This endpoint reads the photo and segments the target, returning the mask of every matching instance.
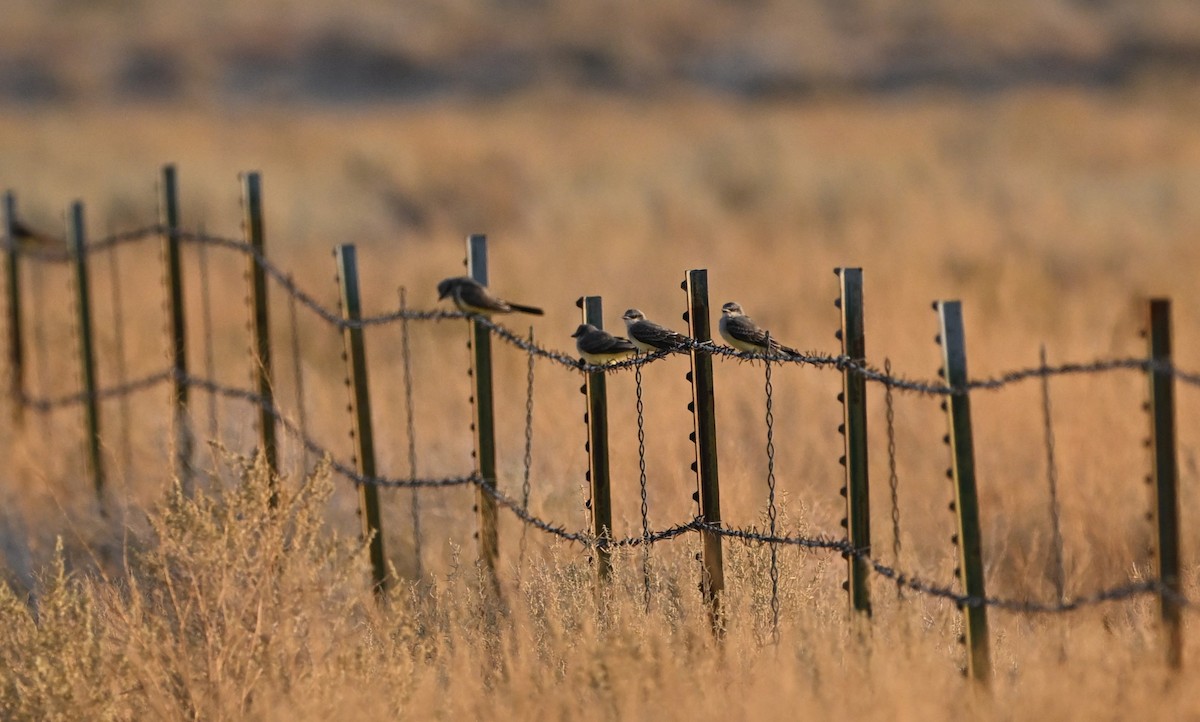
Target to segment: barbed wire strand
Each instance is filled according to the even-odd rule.
[[[1033,378],[1117,370],[1156,371],[1170,374],[1183,383],[1200,387],[1200,373],[1181,370],[1168,363],[1142,358],[1105,359],[1081,363],[1067,363],[1054,366],[1019,369],[988,378],[975,379],[955,388],[939,382],[915,381],[892,375],[846,356],[811,352],[792,354],[768,354],[745,352],[710,342],[691,341],[684,346],[719,357],[752,362],[770,358],[774,363],[804,365],[851,371],[867,379],[899,390],[937,396],[966,394],[973,390],[993,390]],[[199,245],[221,247],[251,256],[275,282],[325,321],[339,328],[388,324],[402,319],[432,321],[477,317],[457,311],[443,310],[406,310],[349,321],[322,304],[302,289],[282,270],[251,245],[243,241],[206,234],[202,229],[198,231],[179,231],[180,241]],[[614,372],[660,360],[669,354],[660,352],[600,366],[589,364],[567,354],[538,346],[489,319],[483,318],[482,323],[493,334],[518,348],[584,373],[601,371]],[[162,227],[157,224],[108,236],[88,244],[84,252],[90,253],[162,233]],[[21,250],[25,256],[66,260],[67,252]]]
[[[647,471],[645,451],[645,428],[642,367],[638,366],[635,370],[636,412],[636,421],[638,445],[639,482],[640,498],[640,510],[643,538],[649,538]],[[650,554],[649,543],[642,547],[643,600],[645,613],[649,614],[651,603]]]
[[[773,400],[772,365],[768,358],[764,361],[765,373],[765,407],[767,474],[766,478],[768,494],[767,511],[769,534],[775,536],[777,528],[777,520],[775,458]],[[769,571],[771,587],[770,605],[771,617],[771,636],[773,644],[778,644],[780,639],[779,624],[779,613],[780,609],[779,592],[778,545],[771,544],[770,549],[770,566]],[[770,347],[771,338],[768,333],[766,345]]]
[[[521,504],[523,508],[528,509],[531,495],[531,483],[533,427],[535,355],[531,353],[527,355],[526,374],[526,391],[523,468],[521,492]],[[523,574],[526,551],[528,525],[522,525],[519,543],[519,549],[517,569],[517,586],[519,590],[523,579]],[[534,342],[534,329],[530,325],[529,332],[529,342]]]
[[[1183,383],[1200,387],[1200,373],[1181,370],[1168,363],[1142,358],[1105,359],[1081,363],[1066,363],[1055,366],[1019,369],[988,378],[975,379],[955,388],[940,382],[915,381],[891,375],[845,356],[811,352],[792,354],[767,354],[744,352],[708,341],[702,342],[691,340],[683,345],[688,349],[695,349],[718,357],[753,362],[769,358],[776,363],[814,366],[854,372],[868,380],[900,390],[935,396],[960,395],[975,390],[993,390],[1033,378],[1117,370],[1156,371],[1170,374]],[[201,245],[217,246],[252,256],[270,277],[301,303],[327,322],[339,328],[388,324],[402,319],[432,321],[477,317],[455,310],[406,310],[349,321],[323,305],[299,286],[251,245],[243,241],[209,235],[201,231],[179,231],[180,241]],[[583,373],[603,371],[613,372],[660,360],[669,354],[660,352],[600,366],[586,363],[568,354],[538,346],[489,319],[481,318],[481,322],[493,334],[514,346]],[[104,238],[88,245],[87,253],[160,232],[162,227],[156,225]]]
[[[888,460],[893,561],[895,565],[900,565],[901,544],[901,531],[898,486],[899,482],[897,469],[894,401],[892,388],[888,386],[885,390],[887,452]],[[890,358],[885,358],[884,363],[885,374],[891,375],[891,363]],[[903,588],[898,585],[896,589],[898,597],[903,597]]]

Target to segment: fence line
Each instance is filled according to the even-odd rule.
[[[1165,373],[1184,383],[1200,387],[1200,372],[1183,370],[1151,358],[1131,357],[1035,366],[1012,370],[991,377],[972,379],[962,384],[953,385],[938,381],[922,381],[888,373],[870,364],[856,361],[845,355],[810,353],[770,355],[743,351],[709,341],[703,342],[688,340],[681,348],[737,361],[752,362],[768,360],[772,363],[802,365],[850,372],[893,389],[932,396],[962,395],[974,390],[996,390],[1028,380],[1071,375],[1085,375],[1121,370]],[[300,287],[288,273],[275,265],[249,243],[197,231],[175,230],[175,234],[184,243],[222,247],[250,256],[282,289],[327,323],[339,329],[385,325],[401,321],[432,321],[477,319],[492,333],[512,346],[582,373],[615,372],[654,362],[672,355],[670,351],[660,351],[605,365],[590,364],[573,355],[545,347],[522,336],[494,321],[456,310],[426,310],[404,309],[354,320],[343,319],[338,311],[329,309]],[[130,231],[110,235],[87,244],[84,252],[90,255],[123,244],[166,233],[164,225],[155,224]],[[66,251],[18,248],[19,256],[41,261],[60,262],[70,257]]]
[[[174,364],[168,369],[113,386],[58,396],[33,396],[20,387],[14,389],[16,406],[41,412],[111,399],[121,399],[170,381],[179,389],[198,388],[212,396],[246,402],[258,410],[262,427],[278,425],[307,451],[322,456],[329,468],[352,481],[361,490],[475,487],[478,503],[505,507],[526,529],[533,528],[562,541],[582,544],[602,559],[611,548],[643,548],[694,532],[716,541],[726,538],[746,544],[765,544],[771,547],[773,584],[777,549],[782,546],[835,553],[859,562],[873,574],[920,595],[948,600],[965,610],[997,609],[1016,613],[1039,614],[1067,613],[1104,603],[1155,594],[1167,609],[1192,609],[1196,606],[1179,591],[1177,579],[1164,570],[1159,578],[1125,583],[1071,598],[1063,597],[1060,583],[1054,603],[989,596],[963,579],[965,588],[979,590],[974,594],[963,594],[899,570],[898,553],[892,567],[873,557],[868,546],[826,536],[788,536],[777,533],[772,505],[768,532],[728,527],[700,516],[656,531],[649,530],[646,520],[644,462],[642,458],[643,522],[641,533],[616,539],[604,523],[590,530],[570,531],[565,525],[536,516],[528,508],[529,447],[531,430],[526,430],[525,488],[520,502],[507,495],[481,470],[455,476],[421,478],[415,475],[415,460],[408,479],[376,475],[373,464],[357,468],[340,460],[277,407],[268,380],[253,391],[224,385],[208,377],[199,377]],[[259,244],[154,224],[83,244],[81,229],[76,235],[74,252],[64,249],[24,249],[7,237],[3,247],[17,256],[48,264],[75,260],[79,266],[88,255],[168,233],[182,243],[227,249],[245,255],[262,297],[258,312],[265,317],[265,277],[286,291],[291,305],[302,304],[323,321],[350,336],[370,326],[378,326],[415,321],[471,320],[478,333],[474,337],[477,347],[493,336],[529,354],[530,376],[534,358],[541,358],[603,382],[604,374],[634,369],[640,379],[641,366],[658,361],[676,351],[689,351],[694,365],[697,358],[765,363],[769,458],[773,455],[771,428],[771,374],[776,364],[832,369],[886,387],[888,401],[889,455],[894,457],[891,399],[893,389],[936,398],[952,397],[951,405],[966,405],[966,396],[973,390],[995,391],[1029,380],[1124,371],[1154,372],[1157,382],[1168,378],[1200,387],[1200,373],[1177,369],[1168,355],[1106,359],[1048,366],[1043,354],[1040,365],[976,379],[944,370],[945,381],[912,380],[892,373],[888,362],[882,371],[860,358],[811,352],[774,354],[748,353],[717,344],[698,333],[675,349],[640,355],[614,364],[596,365],[534,342],[487,318],[452,310],[411,310],[402,302],[399,310],[366,318],[327,308],[269,260]],[[895,469],[892,457],[893,501],[895,505]],[[773,502],[773,464],[768,474]],[[530,380],[526,409],[533,400]],[[772,609],[778,615],[777,601],[773,591]],[[262,444],[270,452],[273,436]],[[81,209],[75,226],[82,228]],[[641,406],[639,383],[639,442]],[[410,405],[410,448],[412,452]]]
[[[167,369],[119,388],[115,387],[97,392],[101,399],[115,398],[122,391],[132,392],[177,379],[187,386],[226,398],[246,402],[271,414],[284,430],[311,452],[325,459],[331,469],[355,483],[395,489],[442,488],[472,486],[480,488],[523,523],[560,539],[593,548],[603,544],[613,548],[635,548],[676,538],[689,532],[706,531],[742,542],[795,547],[836,552],[864,560],[876,574],[912,591],[951,601],[960,606],[973,607],[988,606],[1011,612],[1043,613],[1070,612],[1086,607],[1148,594],[1164,594],[1165,586],[1157,579],[1124,584],[1054,603],[1044,603],[995,597],[974,597],[931,583],[887,565],[842,539],[826,536],[785,536],[759,532],[753,527],[742,529],[707,523],[697,518],[662,529],[618,538],[599,537],[587,531],[571,532],[564,525],[543,519],[531,513],[526,505],[485,483],[475,473],[437,478],[398,478],[383,476],[364,476],[351,466],[337,459],[330,450],[302,432],[298,425],[260,395],[252,391],[224,385],[204,378]],[[38,410],[51,409],[56,403],[27,397],[24,402]],[[1182,607],[1194,610],[1195,603],[1181,595],[1173,595],[1174,601]]]

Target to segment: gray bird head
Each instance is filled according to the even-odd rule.
[[[584,335],[594,330],[598,330],[594,325],[590,324],[581,324],[572,335],[572,338],[579,338]]]
[[[742,316],[744,313],[740,305],[734,302],[727,302],[722,307],[722,313],[726,316]]]
[[[452,278],[447,278],[439,282],[437,287],[439,300],[447,298],[461,283],[463,279],[462,277],[454,277]]]
[[[641,311],[635,308],[630,308],[623,314],[622,318],[627,321],[635,321],[644,320],[645,316]]]

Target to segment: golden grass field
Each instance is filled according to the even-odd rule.
[[[682,330],[684,271],[708,268],[714,308],[733,299],[784,342],[809,351],[837,352],[836,265],[865,268],[868,359],[910,378],[933,379],[940,360],[932,299],[963,300],[971,374],[980,378],[1036,364],[1042,342],[1052,363],[1143,355],[1141,303],[1150,294],[1174,299],[1177,365],[1200,370],[1196,334],[1200,165],[1199,94],[1193,81],[1180,80],[1107,91],[1026,88],[976,96],[943,91],[745,101],[683,89],[651,97],[542,88],[503,98],[355,107],[81,103],[0,111],[0,185],[15,190],[22,218],[56,232],[70,200],[86,202],[90,237],[154,223],[159,166],[178,164],[185,227],[239,239],[239,171],[262,171],[268,255],[328,308],[337,308],[332,246],[358,245],[367,314],[395,310],[400,285],[414,308],[434,308],[436,280],[460,272],[465,234],[489,234],[493,288],[548,311],[532,325],[539,344],[570,351],[579,295],[602,295],[610,329],[628,306]],[[652,609],[643,611],[639,554],[618,555],[613,588],[597,597],[586,551],[527,532],[501,511],[502,606],[482,593],[475,564],[470,490],[420,492],[423,575],[415,579],[410,493],[383,491],[385,543],[399,583],[384,605],[373,602],[357,534],[355,489],[283,443],[284,514],[267,511],[264,476],[244,458],[255,445],[250,409],[192,393],[205,484],[193,500],[172,491],[167,393],[163,388],[103,404],[109,516],[100,517],[84,465],[79,408],[31,415],[20,430],[3,417],[0,532],[7,583],[0,586],[0,707],[8,719],[328,719],[332,718],[767,719],[787,714],[834,719],[1195,719],[1195,625],[1185,612],[1185,669],[1166,672],[1152,597],[1051,617],[992,612],[993,689],[983,695],[960,678],[959,614],[953,605],[874,582],[875,619],[856,632],[845,609],[845,563],[835,554],[781,551],[781,636],[770,643],[767,550],[726,541],[727,637],[713,641],[698,594],[694,535],[654,546]],[[1143,376],[1119,372],[1053,380],[1052,393],[1069,596],[1153,576]],[[1032,381],[972,396],[989,595],[1052,602],[1054,590],[1040,385]],[[882,387],[869,387],[874,555],[930,582],[950,584],[954,563],[943,415],[936,400],[897,392],[895,404],[902,552],[893,559]],[[785,532],[835,535],[842,514],[837,372],[792,366],[774,370],[776,463]],[[121,348],[128,379],[163,369],[167,361],[157,238],[92,263],[101,385],[117,383]],[[462,322],[412,325],[418,474],[455,475],[471,470],[467,362]],[[535,369],[531,510],[572,530],[585,526],[584,406],[578,374],[540,360]],[[716,363],[723,518],[731,526],[763,525],[766,469],[762,366]],[[664,529],[694,514],[686,360],[672,357],[644,369],[650,526]],[[185,252],[192,372],[203,373],[209,354],[222,384],[248,386],[244,258],[208,250],[214,335],[203,337],[198,250]],[[67,268],[25,266],[31,393],[70,394],[78,374]],[[301,365],[310,433],[344,460],[351,456],[340,334],[300,308]],[[409,474],[398,326],[367,331],[380,471],[392,477]],[[633,376],[609,378],[614,514],[619,535],[640,533]],[[518,495],[522,476],[526,355],[496,343],[500,488]],[[1177,387],[1185,591],[1196,598],[1200,393],[1183,383]],[[287,297],[271,286],[278,400],[293,419],[298,412]],[[526,318],[505,319],[525,334]]]

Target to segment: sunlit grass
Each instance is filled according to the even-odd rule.
[[[1124,96],[1024,93],[972,101],[950,98],[743,105],[685,96],[659,102],[538,94],[515,101],[338,113],[253,110],[221,117],[202,110],[92,109],[0,116],[0,184],[16,189],[23,217],[54,231],[69,200],[85,199],[93,237],[156,219],[155,177],[163,161],[179,164],[186,227],[239,237],[238,171],[263,171],[268,255],[331,309],[336,307],[332,245],[359,244],[367,314],[395,310],[400,284],[414,307],[433,307],[436,279],[459,272],[465,233],[489,233],[493,284],[501,293],[548,309],[534,327],[539,343],[569,351],[578,295],[603,295],[609,328],[630,305],[681,330],[683,271],[708,267],[714,305],[733,299],[787,344],[808,350],[836,351],[835,265],[862,265],[866,274],[867,356],[913,378],[933,379],[938,359],[933,298],[963,299],[971,374],[983,376],[1035,364],[1043,341],[1053,362],[1144,354],[1138,298],[1151,292],[1175,298],[1178,364],[1199,369],[1194,324],[1199,149],[1193,94]],[[262,479],[203,444],[196,458],[213,476],[195,503],[171,495],[167,394],[160,388],[132,401],[132,465],[122,464],[122,410],[107,402],[103,417],[110,474],[110,517],[98,517],[79,449],[83,430],[77,409],[36,416],[4,436],[3,543],[12,586],[0,650],[16,675],[3,694],[10,716],[326,718],[355,711],[374,717],[697,718],[774,716],[784,709],[839,718],[1080,717],[1196,714],[1186,678],[1164,691],[1152,598],[1053,619],[994,614],[995,698],[974,698],[959,678],[958,615],[953,606],[874,584],[877,612],[865,642],[847,622],[840,557],[783,551],[783,631],[778,648],[767,644],[764,551],[728,544],[728,632],[723,652],[707,631],[690,537],[655,548],[654,606],[643,614],[638,556],[619,558],[611,598],[596,600],[586,553],[530,533],[520,589],[516,585],[520,527],[507,515],[501,521],[503,612],[491,629],[475,575],[470,489],[422,493],[425,578],[413,581],[408,493],[385,493],[385,544],[403,582],[391,601],[375,607],[356,546],[355,492],[341,479],[305,487],[303,533],[257,506]],[[1069,593],[1083,594],[1151,574],[1143,377],[1127,372],[1052,383]],[[1039,386],[1028,383],[973,397],[989,594],[1050,600],[1053,590]],[[784,368],[774,374],[778,479],[789,533],[835,534],[842,511],[837,372]],[[896,396],[902,569],[945,584],[954,568],[942,415],[935,399]],[[418,473],[456,475],[472,468],[465,333],[460,322],[413,326]],[[572,529],[584,526],[584,406],[576,374],[539,361],[535,373],[532,509]],[[716,377],[723,511],[729,525],[762,524],[766,472],[762,367],[719,362]],[[649,507],[654,529],[693,515],[686,360],[670,359],[645,369]],[[211,350],[221,383],[247,385],[243,258],[209,250],[214,336],[202,336],[197,250],[186,251],[192,372]],[[29,381],[35,394],[70,393],[77,371],[67,268],[26,268],[27,319],[40,318]],[[158,239],[119,251],[125,352],[132,377],[166,366]],[[339,334],[300,308],[309,431],[342,459],[351,454]],[[401,477],[408,467],[397,327],[367,331],[381,471]],[[640,533],[633,380],[627,373],[610,379],[614,508],[619,534]],[[525,355],[497,344],[500,486],[515,494],[523,472]],[[1193,586],[1197,408],[1195,389],[1178,388],[1185,562]],[[882,388],[870,387],[875,553],[892,562]],[[118,341],[107,258],[92,264],[102,385],[113,385]],[[288,307],[272,286],[278,396],[288,414],[297,415]],[[237,451],[253,447],[250,411],[222,401],[215,437]],[[301,490],[300,454],[285,443],[285,489]],[[209,437],[208,398],[196,391],[191,409],[202,438]],[[37,600],[40,627],[22,597],[32,589]]]

